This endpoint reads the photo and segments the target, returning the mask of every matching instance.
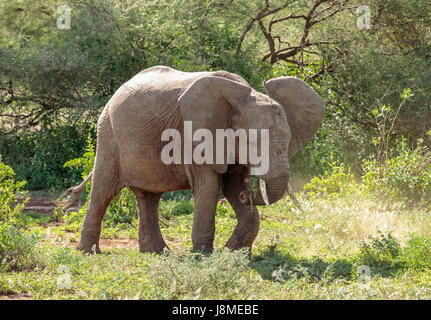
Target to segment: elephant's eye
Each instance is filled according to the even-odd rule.
[[[282,149],[281,151],[280,149],[277,153],[277,155],[281,156],[283,153]]]

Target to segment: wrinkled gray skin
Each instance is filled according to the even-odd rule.
[[[99,118],[97,126],[98,133],[95,163],[92,173],[92,185],[89,205],[81,231],[81,235],[77,249],[89,253],[93,252],[100,253],[99,242],[102,220],[108,205],[123,187],[129,187],[136,196],[139,214],[139,229],[138,236],[140,252],[161,252],[167,247],[160,230],[158,219],[158,206],[161,195],[165,192],[192,188],[195,204],[192,232],[193,249],[212,252],[215,227],[215,213],[220,188],[236,213],[238,224],[225,246],[232,249],[250,248],[258,233],[259,219],[256,205],[264,205],[262,194],[251,192],[250,177],[250,165],[204,164],[180,164],[164,165],[161,160],[161,151],[168,142],[161,141],[161,134],[166,129],[175,127],[183,136],[183,122],[189,120],[193,122],[193,129],[208,128],[215,138],[215,129],[269,129],[270,142],[269,151],[270,164],[268,173],[260,177],[266,184],[267,202],[272,203],[282,198],[288,187],[290,171],[288,161],[307,140],[314,135],[322,120],[324,111],[323,104],[318,95],[301,80],[285,77],[270,80],[263,83],[268,95],[260,93],[251,88],[246,81],[237,75],[223,71],[187,73],[161,66],[157,66],[142,71],[120,87],[108,102]],[[75,195],[83,189],[90,177],[72,190]]]

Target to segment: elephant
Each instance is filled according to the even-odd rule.
[[[92,179],[89,205],[84,220],[77,249],[87,253],[100,253],[99,242],[102,220],[110,202],[122,188],[128,187],[135,195],[138,208],[138,242],[140,251],[160,253],[167,248],[159,227],[158,212],[159,200],[164,192],[191,189],[195,203],[191,238],[194,249],[212,253],[215,230],[215,214],[220,190],[235,212],[237,224],[225,247],[234,250],[244,248],[251,249],[259,228],[259,216],[256,206],[274,203],[284,197],[287,191],[291,192],[289,183],[290,173],[289,161],[303,144],[313,136],[321,125],[325,111],[323,101],[317,93],[302,80],[292,77],[281,77],[265,81],[263,85],[267,94],[256,91],[239,75],[225,71],[184,72],[165,66],[154,66],[138,73],[115,92],[104,108],[97,122],[97,143],[94,167],[91,173],[79,186],[70,188],[70,202],[78,197],[88,181]],[[238,163],[238,152],[235,153],[235,161],[218,163],[178,163],[164,164],[161,160],[162,149],[168,143],[161,139],[162,132],[170,127],[178,130],[184,140],[184,121],[193,121],[193,131],[203,127],[215,134],[218,129],[228,129],[251,128],[268,130],[269,140],[269,170],[259,177],[261,192],[253,192],[251,171],[253,166],[249,163]]]

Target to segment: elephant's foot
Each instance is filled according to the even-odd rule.
[[[199,251],[207,253],[212,253],[214,249],[213,247],[213,243],[211,242],[198,242],[193,244],[193,251]]]
[[[252,210],[238,210],[237,215],[239,219],[238,223],[232,235],[227,242],[225,246],[232,250],[237,250],[247,248],[251,252],[252,245],[254,241],[257,236],[259,228],[259,219],[256,208],[252,208]]]
[[[81,236],[77,246],[76,249],[85,253],[94,254],[94,253],[98,254],[102,253],[99,247],[99,238],[92,233],[82,232],[81,230]]]
[[[162,253],[166,250],[169,250],[169,248],[163,239],[158,239],[156,240],[145,240],[139,241],[139,248],[140,252],[145,253]]]
[[[226,244],[225,247],[233,251],[240,250],[245,250],[247,251],[247,255],[250,259],[251,255],[252,244],[246,244],[242,241],[238,239],[231,237]]]
[[[81,251],[85,253],[94,254],[100,254],[101,252],[99,245],[93,242],[84,242],[80,240],[76,248],[79,251]]]
[[[251,252],[252,245],[254,240],[250,240],[250,237],[246,242],[244,238],[237,234],[233,234],[227,242],[225,246],[227,248],[231,250],[237,250],[244,249],[248,249],[249,252]]]
[[[254,241],[257,236],[259,228],[259,217],[257,209],[255,205],[250,204],[251,189],[249,173],[248,169],[242,166],[232,166],[229,170],[223,177],[223,194],[230,203],[235,212],[238,222],[233,233],[227,242],[225,246],[231,250],[248,249],[250,253]]]

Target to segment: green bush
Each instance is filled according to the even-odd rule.
[[[403,259],[408,266],[412,268],[418,269],[425,268],[431,268],[431,239],[415,234],[411,234],[403,250]]]
[[[120,223],[126,223],[131,224],[133,220],[137,218],[137,214],[138,210],[136,200],[133,192],[129,190],[131,189],[125,188],[113,199],[108,208],[103,222],[113,225]]]
[[[431,154],[420,140],[415,148],[410,147],[406,139],[399,140],[395,149],[388,158],[388,161],[383,163],[378,161],[374,158],[363,161],[363,171],[362,180],[367,190],[375,192],[383,196],[387,196],[401,200],[406,200],[410,202],[420,202],[424,201],[429,202],[431,198],[431,163],[426,162],[431,158]]]
[[[11,168],[3,163],[0,154],[0,263],[0,271],[3,272],[11,270],[18,270],[31,268],[44,263],[36,247],[37,241],[36,236],[28,236],[23,232],[22,227],[25,223],[22,213],[27,198],[21,204],[17,204],[16,193],[20,192],[26,181],[18,182],[14,181],[15,172]]]
[[[168,218],[174,216],[192,214],[194,209],[194,203],[189,201],[184,200],[182,201],[171,200],[169,201],[163,201],[160,203],[159,210],[160,214]]]
[[[171,212],[172,215],[175,215],[192,214],[194,209],[194,205],[192,202],[186,201],[182,201],[176,205],[175,206]]]
[[[312,178],[304,187],[304,191],[312,198],[316,198],[325,197],[329,199],[333,199],[337,198],[341,196],[347,196],[354,193],[358,191],[359,185],[355,181],[353,175],[350,171],[345,168],[344,164],[338,165],[332,163],[330,165],[331,169],[326,171],[323,175]]]
[[[63,228],[65,231],[74,232],[78,232],[81,228],[88,206],[86,204],[77,211],[62,212],[61,215],[63,222]]]
[[[15,182],[14,179],[15,173],[12,168],[4,164],[0,154],[0,222],[15,224],[21,221],[21,214],[25,204],[26,200],[21,204],[17,204],[16,193],[20,192],[26,183],[25,181]]]
[[[161,199],[166,201],[173,200],[180,201],[187,200],[191,200],[193,197],[192,191],[190,190],[179,190],[177,191],[173,191],[164,193],[161,198]]]
[[[37,246],[37,237],[34,235],[28,236],[18,227],[0,221],[0,271],[5,272],[10,271],[14,271],[33,268],[39,266],[46,266],[47,260],[39,250]]]
[[[85,145],[85,138],[89,131],[93,137],[95,133],[93,126],[82,124],[77,124],[76,126],[68,125],[51,127],[49,126],[40,131],[28,131],[19,135],[7,134],[2,134],[0,129],[0,151],[4,156],[4,161],[14,169],[17,174],[17,179],[27,181],[26,187],[31,190],[44,190],[48,189],[61,190],[77,183],[80,179],[79,171],[75,170],[71,170],[63,167],[64,162],[83,152]]]
[[[64,168],[70,168],[76,171],[81,171],[81,178],[84,179],[90,174],[93,168],[95,159],[95,145],[93,141],[93,138],[90,133],[87,137],[83,155],[80,157],[69,160],[65,163],[63,165]],[[91,189],[91,178],[86,185],[86,192],[89,193]]]
[[[328,93],[326,101],[328,110],[331,114],[336,114],[345,121],[353,122],[365,133],[369,133],[378,128],[371,110],[376,106],[398,106],[402,99],[398,94],[405,88],[411,88],[415,94],[400,111],[399,118],[394,124],[394,135],[398,137],[402,135],[413,139],[425,138],[425,132],[429,130],[430,108],[431,68],[430,59],[431,47],[430,42],[424,39],[429,38],[429,26],[431,19],[430,11],[431,5],[430,1],[414,0],[389,0],[384,3],[379,0],[371,0],[366,2],[373,14],[373,22],[370,30],[358,32],[346,28],[344,32],[349,33],[351,37],[341,34],[337,45],[331,50],[327,50],[322,53],[327,55],[325,63],[331,64],[330,71],[325,76],[325,86]],[[334,34],[335,28],[331,27],[328,31]],[[425,142],[430,145],[431,139]],[[368,143],[362,147],[367,148]]]
[[[104,223],[108,223],[110,225],[120,223],[130,223],[137,218],[137,207],[135,198],[133,194],[129,189],[125,188],[112,200],[107,210],[107,212],[104,218]],[[93,169],[95,157],[95,145],[92,136],[88,135],[86,142],[85,152],[81,157],[72,159],[63,164],[65,168],[73,168],[82,171],[82,178],[87,177]],[[67,224],[72,224],[74,229],[76,229],[75,223],[77,223],[76,219],[80,220],[85,215],[82,207],[80,210],[81,214],[77,215],[77,213],[66,213],[64,219]],[[87,193],[87,201],[88,203],[91,187],[91,182],[90,180],[86,187]]]
[[[362,242],[359,255],[355,259],[356,264],[368,265],[372,274],[377,274],[384,277],[391,276],[400,271],[408,269],[419,270],[431,267],[431,239],[413,233],[409,235],[405,245],[401,245],[399,241],[390,232],[386,235],[380,232],[377,237],[372,237],[369,243]]]
[[[403,267],[402,258],[401,256],[402,252],[401,246],[397,239],[390,234],[385,235],[379,232],[378,237],[371,238],[371,242],[369,243],[362,242],[360,249],[360,253],[357,262],[360,264],[370,266],[372,274],[379,274],[383,276],[389,276],[393,274]]]

